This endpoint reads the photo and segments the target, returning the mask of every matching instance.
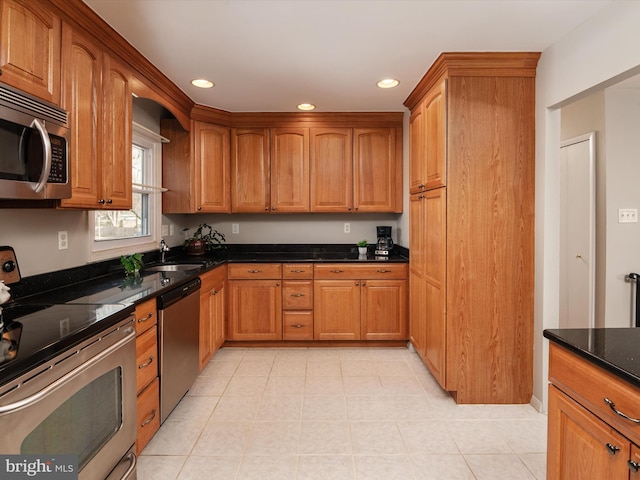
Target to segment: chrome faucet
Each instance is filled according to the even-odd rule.
[[[164,263],[165,262],[165,258],[166,252],[170,250],[170,249],[167,245],[164,239],[163,238],[160,242],[160,248],[161,258],[161,262]]]

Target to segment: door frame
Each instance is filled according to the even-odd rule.
[[[596,281],[595,277],[596,271],[596,186],[595,179],[596,133],[597,132],[593,131],[586,134],[570,138],[561,142],[560,149],[584,142],[589,142],[589,188],[591,193],[588,207],[590,211],[589,218],[589,245],[588,252],[584,252],[588,255],[589,275],[588,285],[589,295],[589,311],[588,328],[595,328],[595,308],[596,296],[595,287]],[[563,222],[567,213],[563,208],[565,205],[561,202],[561,210],[560,214],[561,222]],[[561,192],[563,191],[564,183],[562,176],[565,170],[561,167],[560,171],[561,175],[560,182]],[[562,302],[562,294],[560,298]],[[566,259],[567,262],[571,259]],[[562,156],[560,158],[562,162]]]

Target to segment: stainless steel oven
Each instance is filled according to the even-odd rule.
[[[127,318],[92,336],[0,386],[0,450],[3,454],[38,455],[55,455],[70,454],[78,456],[78,478],[82,480],[123,479],[132,480],[136,478],[136,459],[133,448],[136,437],[136,415],[135,328],[133,316]],[[30,340],[23,329],[17,350],[30,347],[22,344]],[[68,324],[55,322],[55,328],[68,328]]]

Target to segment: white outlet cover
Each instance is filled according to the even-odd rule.
[[[620,223],[638,223],[638,209],[633,209],[627,208],[625,209],[618,209],[619,216],[618,221]]]

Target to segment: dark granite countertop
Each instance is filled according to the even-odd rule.
[[[268,262],[281,263],[294,262],[317,263],[339,262],[358,263],[375,262],[408,263],[408,250],[397,246],[389,257],[374,256],[373,246],[368,247],[370,254],[363,256],[358,255],[356,248],[349,245],[270,245],[227,245],[225,249],[206,256],[187,256],[182,249],[175,247],[170,251],[165,264],[176,264],[187,263],[195,265],[193,269],[187,270],[160,272],[149,271],[150,267],[160,264],[157,252],[147,252],[144,257],[145,265],[142,269],[139,277],[126,278],[118,261],[103,262],[23,279],[20,283],[11,286],[14,300],[19,303],[44,303],[137,304],[161,294],[185,283],[194,277],[225,263],[240,262]]]
[[[637,387],[640,387],[640,328],[596,328],[594,329],[548,329],[543,332],[544,337],[557,344],[571,351]]]

